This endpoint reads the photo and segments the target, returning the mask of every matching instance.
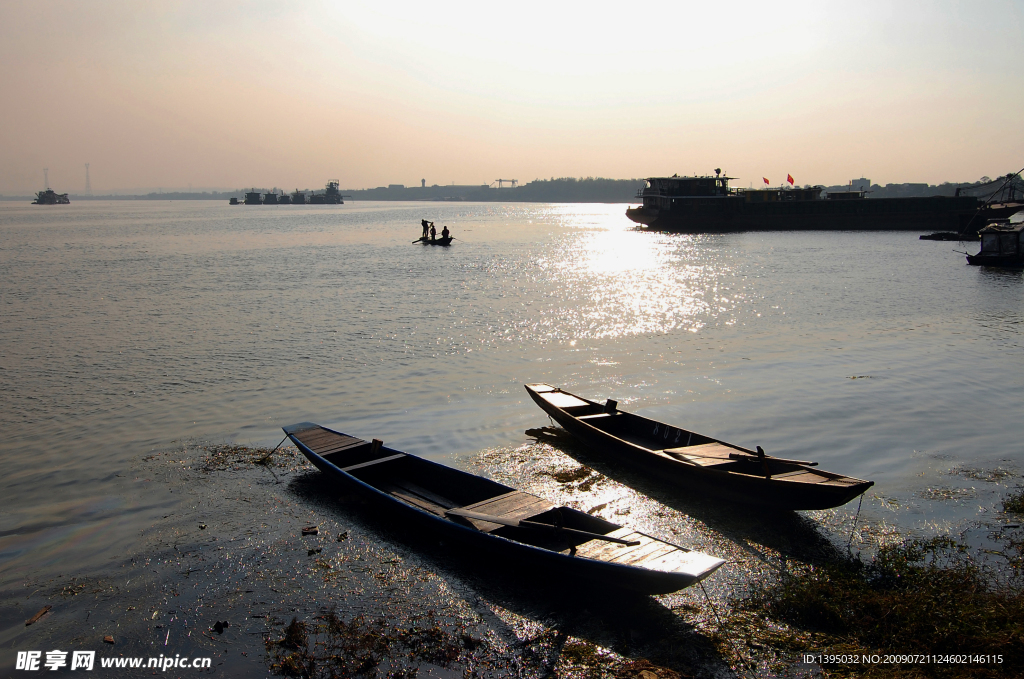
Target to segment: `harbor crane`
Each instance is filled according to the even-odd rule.
[[[503,183],[510,183],[512,188],[515,188],[519,185],[518,180],[514,179],[497,179],[492,182],[491,187],[494,183],[498,183],[498,188],[503,188]]]

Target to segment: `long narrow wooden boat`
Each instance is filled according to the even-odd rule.
[[[814,468],[818,463],[767,456],[760,448],[750,450],[681,428],[618,410],[616,401],[597,403],[546,384],[528,384],[526,389],[534,401],[557,423],[589,447],[702,496],[717,497],[733,502],[775,509],[822,509],[840,506],[864,493],[874,483]]]
[[[378,440],[368,442],[306,421],[282,428],[303,454],[343,491],[357,493],[380,507],[397,513],[402,521],[430,530],[442,537],[506,563],[524,563],[574,578],[581,577],[607,585],[650,594],[671,593],[704,579],[725,562],[719,558],[686,549],[568,507],[558,507],[540,497],[382,445]]]
[[[425,245],[433,245],[446,246],[450,245],[454,237],[448,236],[450,237],[439,237],[432,240],[428,237],[422,237],[413,243],[421,243]]]

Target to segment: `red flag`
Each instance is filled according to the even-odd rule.
[[[794,185],[794,181],[793,177],[789,174],[787,174],[787,181],[792,185]]]
[[[766,185],[769,185],[769,181],[768,179],[763,177],[763,180]]]

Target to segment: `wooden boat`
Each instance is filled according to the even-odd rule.
[[[306,421],[282,428],[302,453],[342,491],[358,493],[382,508],[393,510],[403,522],[429,530],[442,537],[508,564],[521,562],[575,578],[580,576],[600,583],[649,594],[671,593],[704,579],[725,562],[712,556],[686,549],[568,507],[558,507],[541,498],[471,474],[383,446],[379,440],[368,442]]]
[[[677,427],[618,410],[616,401],[599,404],[546,384],[528,384],[526,389],[535,402],[561,426],[589,447],[644,470],[702,496],[717,497],[733,502],[773,509],[822,509],[840,506],[864,493],[874,483],[813,468],[818,463],[766,456],[761,448],[750,450]]]
[[[450,236],[446,238],[440,237],[433,240],[428,237],[422,237],[413,243],[421,243],[425,245],[434,245],[447,246],[451,244],[453,237]]]
[[[1013,268],[1024,268],[1024,222],[1011,222],[1007,220],[993,220],[979,231],[981,242],[981,249],[977,254],[966,256],[968,264]]]

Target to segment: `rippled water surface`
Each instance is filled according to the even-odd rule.
[[[1021,273],[967,267],[955,244],[919,241],[908,233],[795,232],[695,236],[636,232],[619,205],[355,204],[340,206],[231,207],[218,202],[122,202],[43,207],[0,202],[0,460],[0,573],[6,586],[23,573],[103,561],[128,548],[152,518],[174,506],[175,496],[131,475],[131,460],[190,439],[276,445],[282,425],[307,419],[457,465],[464,454],[527,441],[524,430],[548,423],[521,385],[542,380],[593,398],[616,397],[622,407],[780,456],[819,460],[824,468],[874,480],[879,495],[926,496],[930,489],[954,485],[950,469],[1024,468],[1020,421],[1024,408],[1022,330],[1024,287]],[[450,248],[415,245],[421,217],[450,226],[457,239]]]

